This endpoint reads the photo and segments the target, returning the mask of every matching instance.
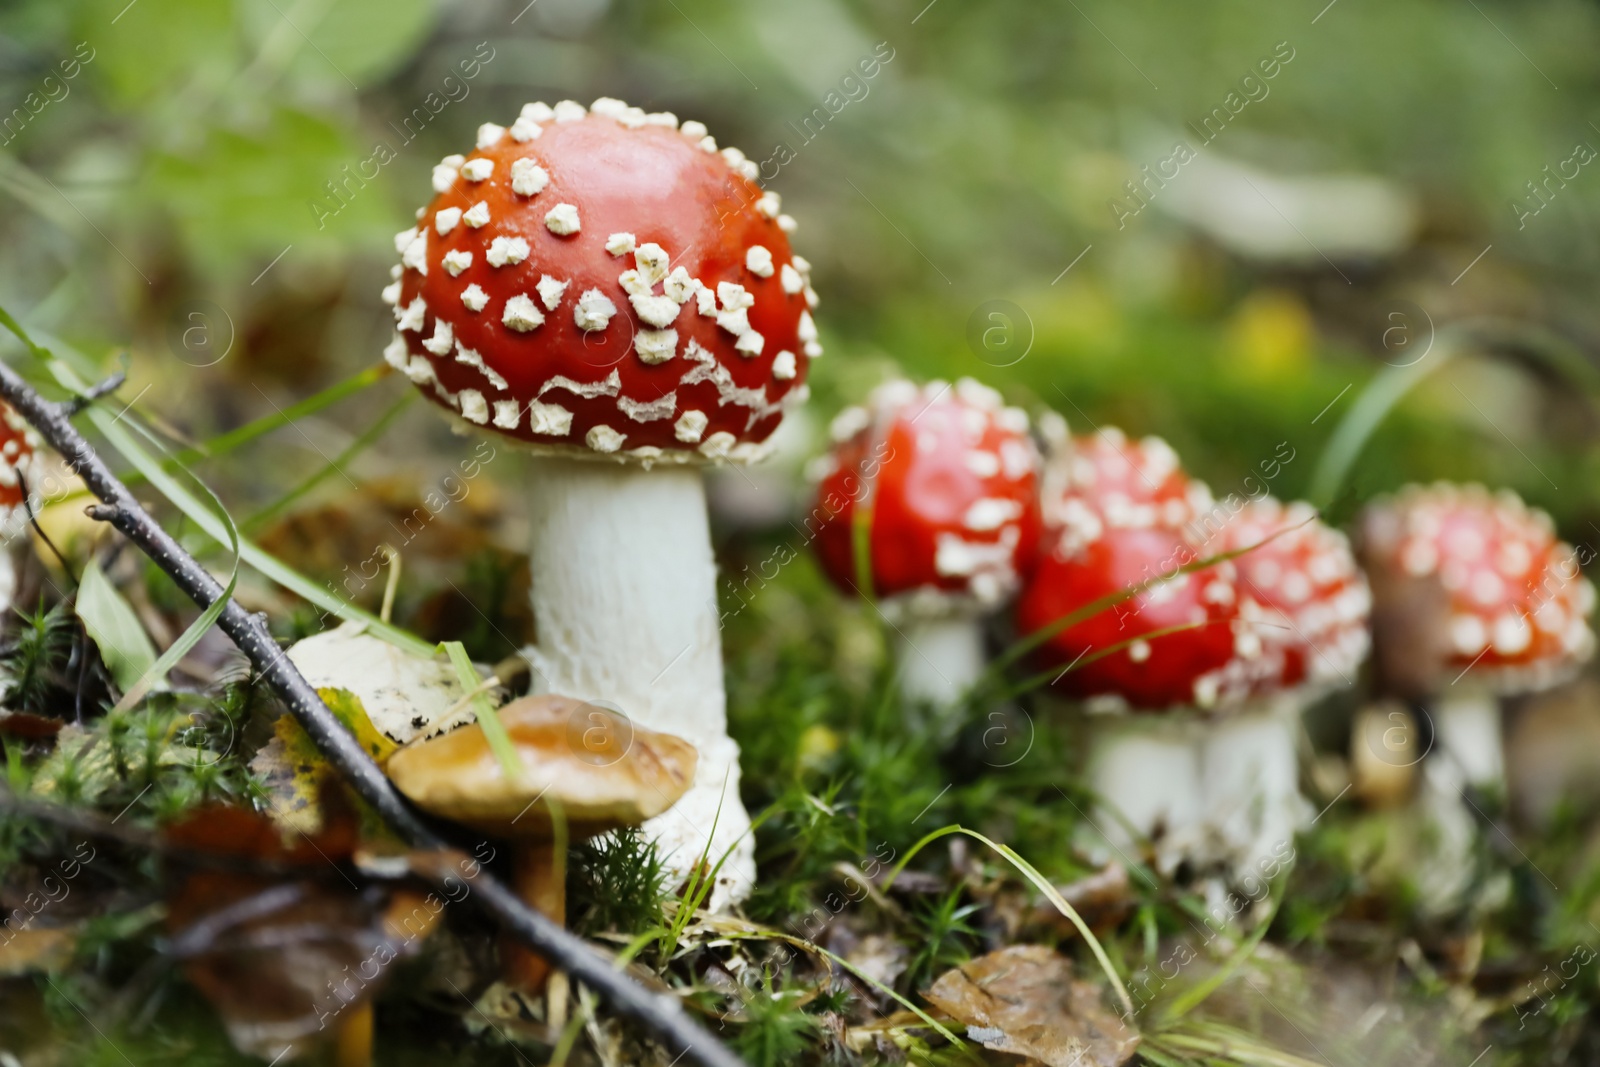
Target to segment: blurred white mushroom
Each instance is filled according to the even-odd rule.
[[[1281,175],[1229,159],[1203,147],[1179,172],[1150,198],[1155,208],[1190,225],[1236,254],[1257,259],[1308,265],[1392,256],[1410,245],[1418,228],[1418,212],[1411,197],[1391,182],[1375,176],[1357,174]]]

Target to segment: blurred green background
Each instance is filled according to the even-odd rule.
[[[481,121],[508,122],[524,101],[607,96],[697,119],[760,162],[800,225],[795,247],[816,264],[826,356],[814,366],[814,425],[897,367],[917,377],[976,375],[1026,405],[1055,407],[1079,430],[1106,423],[1167,436],[1196,471],[1226,493],[1286,441],[1297,455],[1273,485],[1281,496],[1305,493],[1323,445],[1375,375],[1389,366],[1456,356],[1412,391],[1364,448],[1335,519],[1357,499],[1408,480],[1442,477],[1510,485],[1555,513],[1569,538],[1595,537],[1596,422],[1585,384],[1600,333],[1592,292],[1600,272],[1597,55],[1600,9],[1577,0],[1360,3],[1351,0],[1191,4],[940,0],[548,0],[470,3],[433,0],[7,0],[0,32],[0,305],[91,353],[127,350],[141,405],[197,439],[261,415],[374,362],[390,327],[378,294],[394,256],[390,240],[427,196],[432,163],[467,144]],[[392,381],[212,468],[230,503],[269,502],[344,446],[408,387]],[[355,465],[368,474],[463,451],[418,405]]]

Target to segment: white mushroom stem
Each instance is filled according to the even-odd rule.
[[[708,848],[710,865],[730,851],[710,901],[717,908],[747,897],[754,880],[754,845],[739,790],[738,747],[727,735],[716,579],[701,472],[692,467],[662,466],[647,470],[637,465],[542,458],[532,465],[530,564],[536,647],[531,650],[535,690],[604,703],[646,727],[683,738],[699,749],[696,783],[672,809],[644,824],[675,876],[687,876]]]
[[[1254,703],[1205,726],[1199,745],[1202,786],[1208,834],[1201,862],[1226,864],[1237,881],[1270,879],[1292,854],[1295,834],[1312,816],[1311,807],[1299,791],[1298,750],[1301,696],[1291,692]]]
[[[952,708],[981,675],[985,661],[980,621],[963,615],[935,618],[913,618],[897,624],[895,641],[902,698],[908,707],[929,706],[937,711]]]
[[[1489,690],[1480,686],[1452,686],[1433,702],[1429,710],[1433,721],[1434,736],[1433,757],[1451,763],[1461,786],[1494,786],[1503,783],[1505,775],[1499,699]]]
[[[1154,841],[1157,866],[1168,874],[1189,854],[1200,825],[1203,801],[1198,753],[1195,746],[1196,724],[1184,717],[1168,714],[1092,714],[1088,721],[1086,773],[1091,787],[1100,798],[1102,809],[1096,813],[1095,827],[1114,849],[1124,854],[1137,850],[1140,838]]]

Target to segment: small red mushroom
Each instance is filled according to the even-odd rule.
[[[970,379],[919,386],[901,379],[876,388],[866,407],[847,408],[832,423],[836,447],[813,472],[819,479],[817,506],[811,518],[817,552],[825,572],[842,589],[859,593],[854,537],[859,516],[865,516],[871,589],[900,635],[901,689],[909,702],[947,708],[977,679],[984,662],[980,619],[1012,595],[1032,562],[1039,531],[1037,455],[1023,410],[1005,406],[997,392]]]
[[[1259,643],[1260,653],[1243,662],[1248,695],[1206,727],[1201,743],[1201,776],[1214,858],[1225,859],[1239,876],[1265,877],[1292,845],[1294,834],[1312,814],[1299,790],[1298,772],[1301,717],[1305,708],[1335,687],[1351,685],[1369,646],[1370,592],[1344,535],[1322,523],[1309,503],[1283,504],[1269,495],[1254,499],[1224,501],[1216,511],[1222,522],[1202,551],[1208,556],[1239,550],[1233,562],[1239,578],[1241,622]]]
[[[1241,600],[1235,566],[1228,561],[1185,574],[1180,570],[1208,556],[1194,534],[1196,517],[1209,507],[1210,493],[1181,470],[1168,447],[1156,438],[1132,444],[1119,431],[1107,430],[1090,437],[1064,441],[1046,463],[1045,550],[1016,604],[1018,631],[1032,635],[1099,599],[1129,589],[1141,589],[1135,596],[1056,633],[1035,654],[1040,664],[1063,670],[1051,687],[1085,703],[1089,712],[1087,770],[1091,785],[1116,816],[1100,822],[1100,829],[1122,848],[1132,844],[1128,830],[1155,842],[1157,863],[1168,869],[1199,853],[1205,830],[1198,749],[1202,728],[1196,711],[1211,712],[1245,696],[1260,643],[1241,623]]]
[[[8,405],[0,403],[0,529],[9,542],[23,534],[30,519],[25,497],[37,484],[38,450],[40,441],[35,431]],[[0,610],[10,604],[16,591],[16,564],[13,552],[0,553]]]
[[[1058,530],[1055,548],[1043,556],[1015,606],[1019,630],[1032,634],[1096,600],[1150,582],[1150,587],[1132,598],[1062,630],[1042,646],[1040,661],[1063,668],[1127,641],[1127,647],[1074,668],[1052,684],[1062,693],[1140,712],[1157,712],[1177,707],[1214,708],[1226,693],[1233,693],[1228,670],[1236,655],[1239,594],[1233,564],[1227,563],[1184,575],[1176,571],[1203,556],[1178,530],[1155,526],[1146,528],[1110,528],[1077,549],[1062,553],[1059,540],[1073,537]],[[1180,626],[1176,632],[1149,636]]]
[[[819,355],[808,264],[789,248],[794,221],[780,211],[779,195],[756,184],[759,168],[734,148],[719,149],[703,125],[602,98],[587,109],[573,102],[527,104],[510,128],[484,123],[472,153],[448,156],[433,170],[435,197],[395,239],[401,258],[384,293],[398,328],[384,356],[463,429],[484,431],[539,454],[530,494],[532,598],[539,643],[532,653],[539,690],[611,702],[644,725],[688,739],[701,753],[696,785],[656,831],[675,867],[687,869],[705,849],[705,830],[717,824],[712,856],[734,849],[712,901],[719,905],[754,878],[753,853],[738,789],[737,748],[726,734],[716,579],[698,464],[759,460],[788,408],[805,401],[809,360]]]
[[[1271,496],[1245,501],[1206,546],[1207,555],[1243,550],[1233,561],[1238,573],[1244,614],[1263,645],[1263,660],[1270,668],[1255,674],[1257,691],[1276,692],[1309,686],[1317,690],[1350,684],[1371,643],[1368,622],[1372,595],[1344,534],[1321,522],[1314,507],[1302,501],[1286,505]]]
[[[35,480],[36,455],[40,442],[36,433],[17,412],[8,405],[0,403],[0,517],[4,518],[6,529],[12,530],[17,519],[26,519],[25,494]]]
[[[1577,551],[1557,538],[1548,514],[1529,508],[1509,490],[1492,494],[1482,486],[1410,486],[1368,508],[1360,525],[1359,552],[1371,578],[1374,597],[1374,626],[1380,684],[1398,696],[1430,702],[1437,749],[1463,784],[1502,785],[1505,776],[1498,697],[1550,688],[1572,676],[1593,653],[1596,640],[1587,620],[1595,605],[1594,587],[1581,574]]]

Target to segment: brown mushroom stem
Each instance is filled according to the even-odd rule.
[[[351,1007],[343,1021],[339,1024],[336,1039],[335,1061],[338,1067],[371,1067],[374,1038],[373,1006],[370,999]]]
[[[512,852],[512,883],[522,900],[558,924],[565,924],[566,877],[564,857],[557,856],[553,842],[542,840],[522,842]],[[542,993],[553,969],[547,960],[516,942],[507,941],[504,950],[504,977],[508,984],[527,994]]]

